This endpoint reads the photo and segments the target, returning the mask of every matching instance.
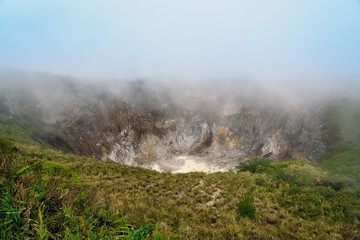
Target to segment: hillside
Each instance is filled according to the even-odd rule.
[[[348,98],[329,108],[327,112],[324,127],[325,129],[328,148],[327,152],[322,157],[320,166],[325,170],[337,175],[344,175],[348,177],[358,185],[360,182],[360,110],[360,101],[356,98]]]
[[[332,172],[339,173],[341,169],[333,167],[340,155],[328,155],[320,167],[314,166],[304,159],[291,159],[275,162],[265,159],[255,159],[239,166],[240,171],[208,174],[200,173],[173,174],[120,165],[110,162],[104,162],[56,150],[51,147],[33,141],[31,131],[24,129],[3,115],[0,123],[1,143],[1,239],[20,239],[24,238],[37,239],[355,239],[359,238],[360,201],[355,182],[343,177],[334,177]],[[344,158],[342,163],[346,166],[347,160],[353,158]],[[333,169],[327,173],[322,168]],[[354,171],[358,170],[354,164]]]

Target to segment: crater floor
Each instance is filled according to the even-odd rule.
[[[215,172],[225,172],[231,170],[236,166],[227,160],[219,161],[219,159],[211,159],[204,157],[200,157],[185,155],[180,155],[171,159],[161,160],[147,166],[145,167],[147,168],[155,170],[159,172],[181,173],[196,172],[212,173]]]

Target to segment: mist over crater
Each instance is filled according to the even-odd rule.
[[[257,157],[264,157],[276,160],[291,157],[301,157],[317,163],[326,150],[326,143],[322,126],[322,118],[329,107],[341,99],[341,95],[328,92],[320,93],[311,89],[270,86],[242,81],[205,81],[172,83],[165,81],[142,80],[84,81],[55,75],[18,72],[8,72],[1,75],[1,109],[2,113],[30,127],[44,129],[43,133],[33,137],[38,141],[42,141],[60,149],[65,148],[74,153],[132,166],[140,166],[164,172],[188,172],[193,171],[212,172],[232,170],[238,163]]]

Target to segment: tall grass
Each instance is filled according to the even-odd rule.
[[[89,192],[84,192],[79,184],[77,179],[73,179],[75,175],[71,171],[71,165],[47,161],[34,161],[24,153],[18,151],[11,142],[0,139],[0,152],[1,166],[0,175],[1,179],[0,192],[0,233],[1,239],[17,239],[30,238],[46,240],[47,239],[116,239],[127,238],[131,233],[129,224],[124,220],[120,221],[118,217],[113,218],[110,212],[105,212],[99,213],[100,210],[87,201],[89,197]],[[18,158],[18,162],[13,160]]]

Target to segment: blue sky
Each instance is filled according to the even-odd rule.
[[[0,66],[86,77],[145,78],[185,78],[189,79],[226,78],[242,78],[266,80],[307,81],[326,81],[336,79],[344,79],[360,82],[360,2],[356,0],[168,0],[30,0],[0,0]]]

